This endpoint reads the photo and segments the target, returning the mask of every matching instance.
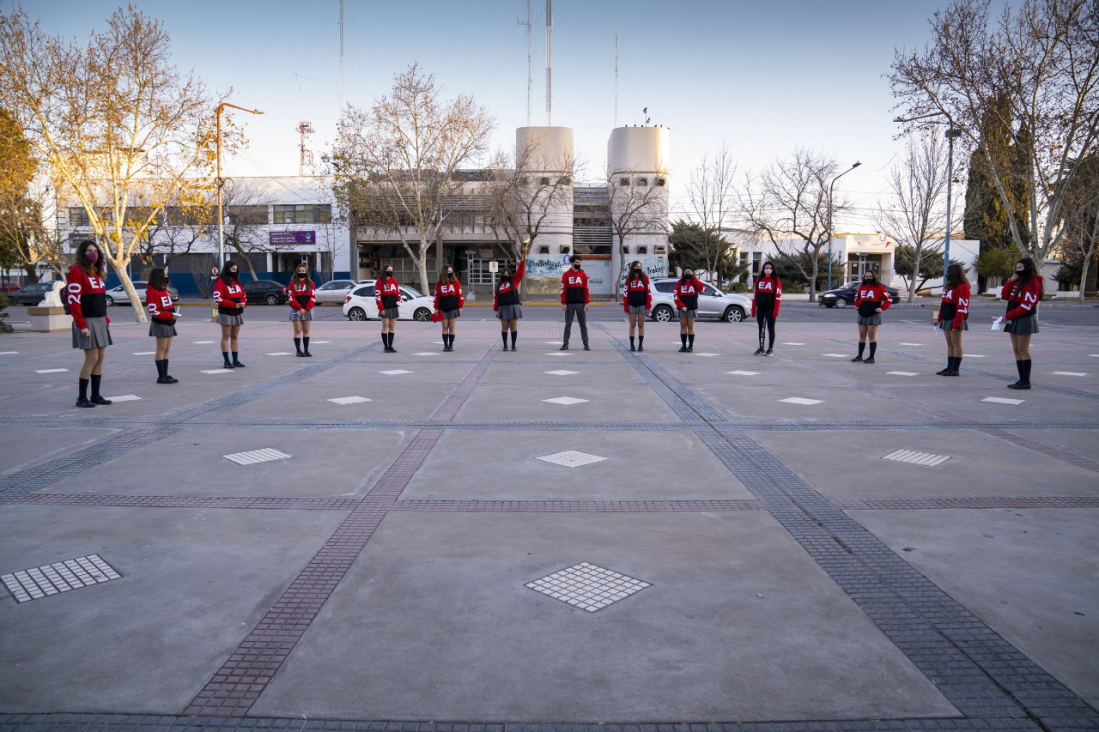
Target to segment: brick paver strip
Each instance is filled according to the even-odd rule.
[[[832,499],[832,504],[841,510],[910,510],[933,509],[990,509],[1007,508],[1030,509],[1059,508],[1099,508],[1099,497],[1060,496],[1052,497],[1025,496],[1023,497],[967,497],[921,498],[847,499]]]
[[[675,409],[674,400],[695,411],[711,426],[696,428],[695,432],[833,579],[878,626],[967,718],[996,725],[1032,717],[1048,728],[1099,726],[1099,713],[971,613],[738,428],[732,426],[711,407],[647,357],[627,358],[628,363]],[[625,357],[628,352],[620,341],[612,342]]]
[[[469,512],[583,513],[588,512],[602,513],[695,512],[757,511],[765,509],[759,501],[751,500],[612,501],[454,501],[432,500],[409,500],[395,502],[392,510],[411,511]]]

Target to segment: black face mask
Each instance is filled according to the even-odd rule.
[[[573,265],[573,269],[578,270],[582,267],[581,266],[580,263],[574,263]]]
[[[392,277],[393,273],[393,271],[391,270],[386,270],[385,272],[385,276],[388,277]]]
[[[689,274],[685,272],[682,276],[682,280],[687,281],[693,279],[693,273]]]
[[[302,272],[297,272],[296,274],[297,278],[302,279],[306,278],[306,273]]]
[[[635,276],[640,276],[642,273],[642,269],[640,268],[634,268],[633,272]]]

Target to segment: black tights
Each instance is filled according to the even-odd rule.
[[[775,317],[773,309],[757,309],[757,320],[759,331],[759,348],[764,349],[764,343],[765,323],[768,340],[767,350],[773,350],[775,338]]]

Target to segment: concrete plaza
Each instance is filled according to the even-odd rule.
[[[443,353],[437,325],[400,322],[394,354],[382,354],[377,323],[315,322],[309,360],[293,357],[288,323],[251,319],[242,332],[242,370],[221,370],[216,328],[190,308],[171,352],[172,386],[156,385],[147,326],[116,321],[102,390],[115,404],[86,411],[74,408],[79,360],[67,333],[0,335],[0,573],[18,588],[0,587],[0,729],[351,729],[479,732],[520,725],[529,730],[660,732],[736,730],[1099,729],[1099,327],[1046,325],[1034,339],[1034,389],[1007,390],[1016,373],[1007,337],[978,320],[966,336],[961,378],[936,377],[946,360],[942,336],[921,322],[886,321],[875,366],[852,363],[855,325],[780,321],[775,358],[754,357],[755,324],[700,323],[694,353],[679,353],[678,324],[649,324],[644,353],[629,353],[624,323],[592,321],[592,351],[559,351],[561,323],[525,320],[515,352],[502,352],[495,321],[462,319],[454,353]]]

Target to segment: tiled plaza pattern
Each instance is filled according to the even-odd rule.
[[[523,333],[521,354],[501,354],[492,325],[463,324],[460,351],[446,363],[467,373],[459,381],[423,379],[413,383],[449,391],[430,415],[405,419],[295,418],[291,409],[285,419],[238,416],[233,411],[278,393],[290,399],[295,387],[349,364],[392,365],[392,379],[415,373],[418,348],[435,336],[433,327],[403,326],[400,358],[380,358],[376,342],[315,361],[168,415],[125,416],[117,412],[4,415],[9,426],[44,429],[111,428],[119,431],[80,449],[7,473],[0,481],[0,506],[128,507],[158,509],[337,511],[347,515],[335,530],[178,716],[83,714],[0,714],[0,729],[276,729],[369,730],[376,732],[726,732],[756,730],[1099,729],[1099,713],[846,512],[865,511],[1099,508],[1099,496],[1074,494],[1070,485],[1059,495],[906,496],[892,491],[865,498],[827,496],[761,444],[755,435],[787,433],[954,432],[969,430],[1086,471],[1099,472],[1099,464],[1074,452],[1017,434],[1021,430],[1099,431],[1095,411],[1084,417],[973,417],[931,401],[837,372],[827,350],[840,348],[836,339],[818,345],[823,358],[801,360],[782,353],[769,363],[803,371],[799,386],[806,390],[841,389],[905,407],[908,416],[870,415],[850,420],[832,409],[816,418],[730,418],[705,392],[731,386],[715,375],[761,373],[751,359],[733,355],[747,349],[755,333],[740,332],[735,348],[725,334],[704,357],[693,362],[701,382],[682,377],[683,358],[651,348],[644,354],[628,353],[622,333],[595,324],[590,354],[544,354],[541,339],[560,336],[556,330],[531,328]],[[477,723],[271,718],[249,714],[389,513],[408,512],[435,514],[686,514],[736,512],[769,513],[962,715],[958,717],[690,724],[614,724],[615,720],[592,720],[592,724]],[[565,500],[448,500],[400,498],[447,432],[507,434],[514,431],[612,433],[674,432],[691,431],[753,496],[742,499]],[[365,494],[359,497],[134,495],[40,491],[152,445],[211,428],[279,431],[309,429],[321,440],[325,432],[408,430],[412,436]],[[613,377],[553,384],[562,415],[591,401],[570,395],[608,389],[648,389],[675,415],[672,419],[619,419],[604,411],[595,419],[478,420],[459,417],[479,390],[547,383],[490,378],[491,369],[509,357],[539,377],[553,367],[627,366],[637,384]],[[1052,394],[1097,407],[1099,392],[1037,381],[1028,401]],[[937,360],[883,346],[879,357],[924,370]],[[789,394],[784,401],[813,410],[822,401]],[[992,368],[967,369],[987,382],[1008,375]],[[0,403],[0,410],[29,399],[18,393]]]

